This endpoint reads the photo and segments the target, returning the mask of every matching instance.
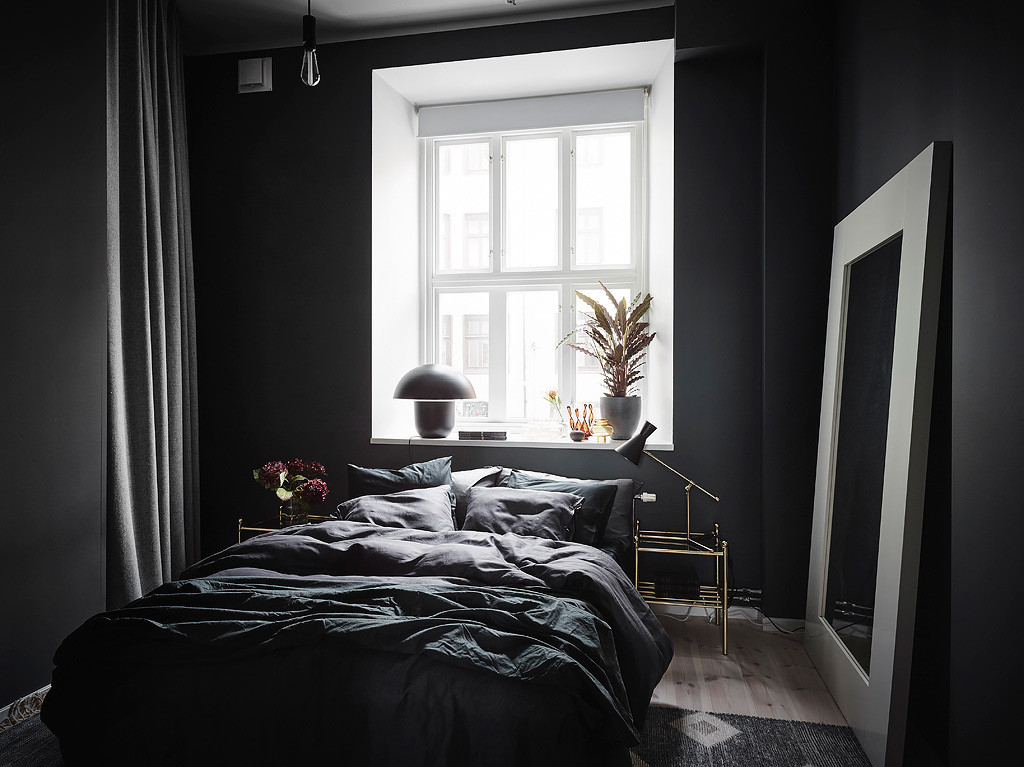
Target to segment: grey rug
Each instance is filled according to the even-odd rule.
[[[806,767],[871,767],[849,727],[799,722],[791,722],[736,715],[702,713],[652,704],[640,743],[631,753],[634,767]],[[0,732],[0,767],[63,767],[56,740],[37,715]]]
[[[835,767],[871,767],[850,727],[786,721],[730,714],[712,714],[652,704],[639,745],[631,752],[634,767]]]
[[[0,731],[0,767],[62,767],[63,763],[56,739],[50,731],[41,721],[37,715],[28,718]]]

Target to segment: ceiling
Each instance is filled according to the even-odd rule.
[[[317,19],[317,42],[333,42],[382,36],[587,15],[670,5],[672,0],[517,0],[513,6],[508,0],[311,0],[311,12]],[[301,41],[301,16],[307,12],[307,0],[177,0],[182,22],[185,52],[190,55],[257,50],[298,45]]]

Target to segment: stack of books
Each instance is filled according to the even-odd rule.
[[[507,433],[504,431],[479,431],[471,430],[469,431],[459,430],[459,440],[507,440]]]
[[[692,599],[698,598],[700,593],[700,582],[695,570],[687,568],[675,573],[656,573],[654,578],[655,594],[656,598]]]

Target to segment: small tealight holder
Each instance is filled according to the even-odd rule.
[[[598,443],[607,443],[608,439],[613,432],[613,428],[612,427],[607,419],[602,418],[594,421],[591,428],[593,436],[595,437]]]

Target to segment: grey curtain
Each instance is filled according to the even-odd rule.
[[[116,607],[177,576],[198,555],[198,445],[195,318],[182,60],[177,9],[167,0],[107,0],[107,78],[108,357],[107,532],[107,606]]]

